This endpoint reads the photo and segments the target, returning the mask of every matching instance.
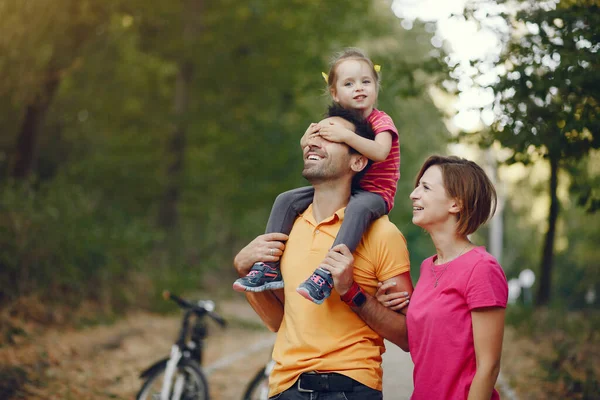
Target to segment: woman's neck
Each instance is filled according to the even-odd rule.
[[[436,264],[444,264],[454,259],[475,247],[466,236],[462,236],[457,234],[455,229],[448,231],[439,231],[429,232],[436,250],[437,257]]]

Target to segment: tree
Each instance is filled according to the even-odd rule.
[[[505,48],[496,64],[506,71],[492,87],[496,95],[493,107],[496,118],[490,130],[473,135],[482,145],[497,141],[504,147],[512,150],[512,156],[505,161],[509,164],[519,162],[526,164],[542,159],[549,163],[550,175],[548,192],[550,199],[546,232],[542,252],[540,270],[541,274],[536,299],[538,305],[547,304],[550,298],[556,226],[560,210],[557,194],[559,171],[569,172],[569,166],[600,147],[600,87],[599,60],[600,11],[598,2],[594,0],[572,0],[556,4],[552,1],[542,2],[520,1],[518,13],[507,12],[504,17],[510,32]],[[484,61],[475,61],[473,67],[483,70]]]
[[[0,93],[8,93],[12,100],[22,104],[24,111],[17,137],[11,176],[18,179],[26,178],[30,173],[35,162],[36,143],[45,117],[62,80],[78,66],[81,50],[93,37],[97,29],[108,21],[110,6],[89,0],[82,1],[64,0],[58,3],[54,1],[10,1],[0,4],[3,17],[9,21],[3,25],[2,35],[7,41],[0,49],[6,46],[0,68],[9,79],[13,79],[17,82],[5,84],[0,87]],[[8,50],[12,48],[21,48],[25,54]],[[23,72],[24,67],[28,72]]]

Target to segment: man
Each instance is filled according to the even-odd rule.
[[[281,255],[281,270],[285,283],[284,289],[256,293],[246,292],[247,299],[270,330],[278,332],[273,354],[276,365],[270,377],[270,396],[283,400],[314,398],[313,394],[317,392],[321,400],[339,398],[369,400],[382,398],[382,380],[381,355],[384,350],[383,337],[407,351],[405,316],[381,305],[374,296],[378,282],[395,282],[396,291],[412,292],[408,252],[404,237],[385,215],[373,222],[353,256],[344,244],[330,249],[344,217],[344,208],[350,199],[353,178],[367,167],[368,160],[342,143],[330,142],[317,135],[310,136],[307,146],[303,149],[304,163],[303,176],[315,187],[313,203],[296,221],[289,237],[279,233],[264,234],[258,237],[238,253],[234,261],[238,275],[245,276],[256,261],[276,261]],[[331,272],[338,296],[332,295],[321,306],[309,302],[296,292],[296,288],[318,266]],[[363,120],[335,107],[321,124],[338,123],[366,138],[373,133],[354,128],[364,126]]]

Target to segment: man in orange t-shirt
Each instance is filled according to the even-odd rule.
[[[276,365],[270,377],[270,396],[282,400],[309,399],[317,391],[320,399],[335,398],[342,393],[347,399],[382,400],[382,380],[381,355],[385,351],[384,338],[407,350],[405,316],[381,305],[374,296],[378,282],[395,282],[397,291],[412,292],[408,252],[405,239],[395,225],[385,216],[375,221],[366,233],[354,255],[343,244],[330,249],[344,217],[344,209],[350,197],[353,180],[368,166],[368,160],[343,143],[333,143],[314,134],[303,151],[304,159],[303,175],[315,189],[313,203],[296,221],[289,236],[278,233],[261,235],[240,251],[233,262],[240,276],[245,276],[255,262],[281,260],[281,270],[285,283],[284,289],[256,293],[246,292],[247,299],[270,330],[278,332],[273,354]],[[296,287],[318,266],[332,273],[335,289],[340,296],[331,296],[321,305],[308,302],[296,292]],[[322,123],[337,122],[365,137],[372,135],[369,126],[358,117],[344,115],[327,118]]]

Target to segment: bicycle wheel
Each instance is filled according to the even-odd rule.
[[[186,359],[182,359],[179,364],[171,382],[171,393],[169,393],[169,400],[209,400],[208,384],[205,376],[200,367],[196,362]],[[160,400],[161,396],[161,389],[163,384],[164,374],[166,367],[166,363],[156,369],[145,381],[136,398],[138,400]]]
[[[265,367],[263,367],[252,379],[248,385],[245,393],[242,400],[268,400],[269,386],[269,378],[265,371]]]

